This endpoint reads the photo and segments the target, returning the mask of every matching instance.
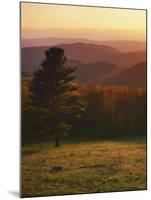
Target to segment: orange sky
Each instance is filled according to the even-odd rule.
[[[51,36],[54,37],[77,38],[85,38],[99,40],[145,40],[146,30],[146,11],[142,10],[119,9],[107,8],[89,7],[71,6],[59,5],[45,4],[25,3],[21,3],[21,22],[22,38],[36,38],[47,37]]]

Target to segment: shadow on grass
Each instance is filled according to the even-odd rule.
[[[82,143],[101,142],[107,142],[105,141],[116,142],[122,142],[138,144],[144,144],[147,142],[146,135],[145,133],[141,135],[134,133],[133,133],[131,137],[130,133],[126,135],[127,134],[122,133],[120,134],[114,133],[110,133],[106,134],[105,132],[101,132],[99,127],[93,127],[85,129],[83,128],[78,128],[70,132],[69,135],[61,139],[61,145],[75,144]],[[46,137],[42,136],[39,138],[34,138],[25,143],[23,146],[30,145],[37,147],[39,152],[40,148],[46,147],[51,148],[49,147],[54,147],[54,139],[50,136],[52,135]],[[29,151],[23,151],[23,155],[28,156],[32,155],[33,154],[38,152],[36,151],[31,151],[27,150]]]
[[[137,136],[129,137],[131,136],[127,137],[126,136],[120,137],[110,137],[110,138],[102,136],[94,137],[80,138],[82,137],[72,137],[68,136],[70,137],[64,138],[63,143],[64,144],[74,144],[81,143],[85,142],[83,143],[89,142],[87,143],[94,142],[104,142],[108,141],[113,142],[124,142],[129,143],[140,144],[144,144],[148,141],[147,140],[145,136]]]
[[[114,137],[110,138],[102,137],[86,137],[88,138],[80,137],[74,137],[68,136],[64,138],[63,138],[61,142],[61,146],[66,145],[76,144],[85,143],[102,142],[120,142],[132,144],[146,144],[147,142],[147,140],[145,136],[131,137]],[[48,139],[45,141],[46,140],[39,141],[35,141],[22,145],[22,147],[26,147],[26,146],[30,147],[31,145],[32,149],[32,150],[23,150],[22,153],[23,156],[30,156],[39,152],[41,149],[45,148],[50,148],[54,147],[54,141],[52,139]],[[33,147],[34,147],[35,150],[33,150]]]

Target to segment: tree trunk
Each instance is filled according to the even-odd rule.
[[[60,145],[60,135],[56,135],[55,140],[55,148],[59,147]]]

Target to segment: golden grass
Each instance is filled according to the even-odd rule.
[[[52,144],[43,144],[27,145],[22,148],[22,196],[25,197],[34,196],[57,195],[69,194],[84,193],[105,192],[129,190],[133,190],[146,189],[146,147],[145,143],[122,141],[96,141],[94,142],[83,142],[72,144],[65,144],[57,149],[53,148]],[[52,167],[57,165],[62,167],[61,171],[52,172]]]

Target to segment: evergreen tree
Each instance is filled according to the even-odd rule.
[[[67,59],[64,54],[64,50],[57,47],[53,47],[45,51],[45,58],[41,64],[41,68],[34,72],[33,78],[29,88],[31,93],[30,98],[31,105],[33,116],[33,125],[35,130],[44,133],[48,133],[54,136],[55,140],[55,147],[60,146],[60,141],[61,137],[67,134],[75,122],[76,120],[80,118],[82,113],[85,109],[85,105],[83,101],[78,94],[78,86],[72,82],[75,78],[74,71],[75,73],[76,68],[66,65]]]

